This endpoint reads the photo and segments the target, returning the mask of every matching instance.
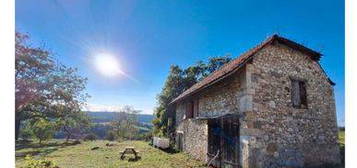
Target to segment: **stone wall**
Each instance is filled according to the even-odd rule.
[[[235,73],[230,77],[223,80],[199,93],[197,96],[199,99],[199,117],[208,117],[217,116],[229,113],[235,113],[239,112],[240,104],[240,99],[242,96],[242,91],[241,93],[242,87],[242,71]]]
[[[206,161],[208,143],[207,138],[208,140],[208,130],[207,121],[205,120],[190,119],[186,119],[180,123],[176,130],[177,134],[179,132],[183,133],[183,151],[189,154],[196,159],[203,161]]]
[[[279,167],[283,166],[302,167],[339,163],[339,153],[337,143],[337,127],[333,89],[322,69],[318,64],[302,53],[280,44],[276,44],[268,46],[257,53],[252,63],[247,65],[247,73],[251,74],[251,83],[249,85],[253,91],[253,107],[252,111],[244,112],[244,117],[242,118],[241,135],[249,146],[249,155],[242,158],[242,164],[259,167]],[[306,84],[308,108],[304,109],[293,108],[291,101],[291,81],[290,77],[302,79],[306,80]],[[254,160],[255,165],[248,160]]]
[[[187,99],[177,103],[176,108],[176,133],[182,132],[184,137],[183,148],[184,152],[188,153],[195,158],[206,162],[207,157],[208,139],[208,129],[207,120],[193,119],[187,119],[185,114],[187,102],[193,99],[198,99],[199,104],[198,113],[198,117],[209,117],[221,115],[228,113],[238,113],[242,108],[242,107],[247,109],[247,97],[245,83],[246,85],[245,78],[244,69],[233,74],[229,77],[204,90],[198,94],[194,95]]]
[[[337,142],[337,127],[333,86],[331,84],[318,63],[312,61],[309,57],[298,51],[281,44],[273,44],[265,47],[256,54],[252,62],[247,64],[239,71],[227,78],[178,103],[176,107],[176,131],[183,132],[184,136],[183,150],[199,160],[206,160],[207,146],[207,122],[203,120],[185,119],[186,103],[193,99],[199,99],[199,117],[210,117],[230,113],[240,113],[240,163],[243,168],[254,167],[305,167],[339,163],[339,152]],[[308,107],[304,109],[293,108],[291,101],[291,78],[297,78],[306,80],[307,101]]]
[[[242,70],[237,72],[233,74],[229,77],[217,83],[212,86],[205,89],[201,92],[190,97],[180,102],[176,106],[176,124],[178,124],[187,117],[185,115],[186,108],[186,104],[189,100],[194,99],[198,99],[199,104],[198,113],[198,117],[211,117],[221,115],[228,113],[237,113],[244,110],[249,109],[249,106],[253,106],[247,100],[251,99],[251,95],[247,96],[245,77],[245,72],[243,68]]]

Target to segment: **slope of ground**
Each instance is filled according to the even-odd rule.
[[[61,141],[53,141],[44,145],[39,145],[32,143],[24,145],[17,144],[16,151],[16,167],[19,168],[25,164],[24,157],[28,154],[33,155],[35,159],[47,159],[55,162],[59,167],[64,168],[119,168],[129,167],[140,168],[171,168],[194,167],[204,167],[203,163],[193,159],[183,153],[168,153],[150,146],[147,142],[139,141],[128,141],[119,143],[99,140],[95,141],[83,142],[77,145],[71,144],[66,144]],[[133,146],[140,152],[139,156],[142,158],[137,161],[130,161],[130,156],[123,160],[120,160],[119,152],[123,150],[127,146]],[[114,146],[107,147],[106,143],[114,143]],[[96,150],[90,150],[94,147],[100,147]]]

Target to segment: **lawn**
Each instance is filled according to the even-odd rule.
[[[36,159],[47,159],[55,162],[60,168],[98,168],[125,168],[129,167],[140,168],[171,168],[194,167],[205,167],[203,163],[194,159],[183,153],[169,153],[148,145],[148,142],[140,141],[127,141],[119,143],[101,140],[93,141],[82,141],[81,144],[65,143],[59,140],[55,140],[42,145],[35,143],[21,144],[17,144],[16,149],[16,167],[19,168],[25,164],[24,158],[27,154],[32,155]],[[121,161],[119,157],[119,152],[123,150],[127,146],[134,146],[140,153],[141,158],[137,161],[131,161],[127,158]],[[344,131],[339,131],[339,141],[342,158],[344,160],[344,140],[345,136]],[[106,146],[107,142],[115,145],[113,146]],[[100,147],[96,150],[90,150],[94,147]]]
[[[345,132],[344,130],[340,130],[338,134],[339,145],[340,151],[340,155],[342,164],[344,167],[345,161]]]
[[[64,168],[112,168],[110,167],[121,168],[131,167],[138,168],[162,168],[171,168],[194,167],[205,167],[203,163],[194,159],[183,153],[169,153],[153,147],[146,142],[142,141],[127,141],[119,143],[100,140],[94,141],[81,142],[81,144],[67,144],[62,141],[52,141],[43,145],[39,145],[35,143],[23,144],[17,144],[16,149],[16,167],[19,168],[25,164],[25,160],[24,159],[27,154],[31,154],[36,159],[47,159],[55,162],[59,167]],[[135,161],[131,161],[129,156],[123,160],[120,160],[119,156],[119,152],[123,150],[127,146],[134,146],[140,153],[141,160]],[[106,146],[107,143],[113,143],[115,146]],[[96,150],[90,150],[94,147],[100,147]]]
[[[341,129],[338,133],[339,144],[344,146],[345,144],[345,131],[343,130],[342,132]]]

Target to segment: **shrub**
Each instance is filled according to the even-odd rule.
[[[107,140],[112,141],[113,141],[117,139],[116,134],[114,131],[108,131],[106,137]]]
[[[138,136],[138,140],[150,141],[152,138],[152,133],[150,132],[145,132],[147,133],[143,133]]]
[[[32,130],[32,129],[29,123],[28,122],[24,122],[23,126],[19,134],[20,134],[19,136],[24,140],[28,140],[32,138],[34,136]]]
[[[85,142],[86,141],[89,141],[87,140],[92,141],[93,141],[97,139],[96,135],[92,133],[88,134],[84,137]]]
[[[41,160],[37,160],[33,159],[30,155],[27,155],[25,158],[25,166],[21,168],[60,168],[52,161],[50,161],[45,159]]]
[[[38,138],[40,145],[42,141],[50,140],[54,134],[55,130],[53,124],[50,122],[42,118],[38,120],[34,122],[34,123],[31,127],[33,135],[37,140]]]

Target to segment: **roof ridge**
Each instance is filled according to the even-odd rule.
[[[301,50],[307,54],[310,55],[313,60],[318,62],[322,54],[319,53],[300,44],[280,36],[277,34],[273,34],[254,47],[249,49],[245,52],[241,54],[236,58],[227,63],[223,66],[213,72],[206,77],[189,88],[182,93],[171,101],[170,104],[171,104],[204,88],[212,84],[229,75],[229,73],[234,72],[247,62],[248,59],[258,51],[263,48],[267,45],[270,44],[276,40],[283,43],[296,49]]]

